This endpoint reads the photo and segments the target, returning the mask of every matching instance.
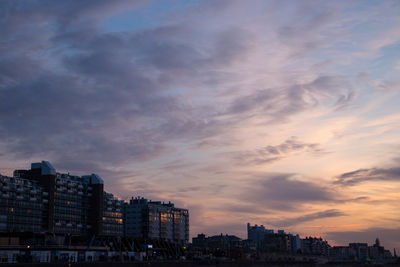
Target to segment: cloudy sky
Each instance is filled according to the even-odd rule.
[[[57,170],[76,174],[97,173],[105,179],[105,189],[124,199],[139,195],[155,200],[174,201],[178,206],[190,208],[191,236],[201,232],[208,234],[231,233],[245,238],[247,222],[295,233],[324,237],[334,244],[345,244],[351,241],[373,242],[377,236],[388,248],[400,247],[400,1],[186,1],[119,1],[97,0],[73,1],[36,1],[2,0],[0,6],[0,172],[10,176],[14,168],[28,168],[31,161],[49,160]]]

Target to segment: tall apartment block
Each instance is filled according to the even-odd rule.
[[[132,199],[124,205],[124,232],[125,236],[129,237],[147,239],[158,239],[167,241],[182,245],[187,243],[189,239],[189,213],[187,209],[176,208],[172,202],[167,203],[156,201],[149,201],[143,198],[138,197]]]
[[[49,162],[43,161],[39,163],[31,163],[31,170],[15,170],[13,177],[0,176],[0,232],[28,232],[58,235],[88,235],[111,236],[123,236],[122,208],[122,201],[117,199],[111,194],[104,192],[104,182],[98,175],[76,176],[68,174],[58,173]]]

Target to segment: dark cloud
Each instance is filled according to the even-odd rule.
[[[28,158],[42,156],[55,162],[70,162],[68,168],[79,167],[84,162],[89,166],[99,166],[101,162],[121,166],[127,162],[140,162],[155,158],[169,151],[171,141],[202,143],[222,134],[248,117],[258,114],[277,121],[282,121],[290,115],[316,105],[320,96],[340,97],[336,91],[343,91],[343,79],[335,76],[322,76],[307,84],[295,84],[291,86],[258,91],[243,97],[238,97],[227,107],[216,103],[194,102],[187,90],[205,90],[209,87],[216,88],[210,97],[221,93],[218,87],[230,81],[239,80],[237,73],[230,71],[230,66],[247,61],[250,52],[258,42],[255,34],[239,24],[205,30],[187,22],[172,20],[164,25],[145,28],[131,32],[104,32],[102,28],[104,21],[119,13],[140,7],[144,2],[119,1],[115,3],[96,1],[57,3],[53,1],[1,1],[0,34],[3,40],[0,49],[0,99],[8,99],[0,107],[0,135],[7,157],[23,160]],[[219,12],[223,12],[228,4],[223,4]]]
[[[381,245],[385,246],[386,249],[393,250],[393,248],[396,248],[396,252],[400,250],[400,228],[381,228],[377,227],[375,228],[370,228],[358,231],[329,232],[325,233],[325,236],[327,239],[334,240],[340,245],[348,245],[349,243],[360,242],[368,243],[370,245],[374,244],[376,238],[380,238]]]
[[[261,164],[265,164],[283,159],[291,155],[294,155],[302,152],[318,154],[324,153],[319,144],[313,143],[304,143],[300,141],[295,137],[292,137],[281,144],[275,146],[269,145],[260,149],[253,151],[243,151],[230,153],[237,162],[248,165],[249,164],[254,164],[258,165]]]
[[[288,218],[275,221],[271,221],[268,223],[279,228],[280,227],[286,227],[295,225],[310,221],[326,218],[345,216],[347,214],[335,209],[329,209],[331,210],[327,210],[313,213],[304,215],[303,216],[295,217]]]
[[[333,183],[345,186],[352,186],[361,183],[369,181],[400,181],[400,168],[396,167],[391,168],[380,168],[360,169],[355,171],[344,173],[337,177],[336,181]]]
[[[241,192],[240,199],[247,201],[256,205],[263,205],[269,209],[284,210],[291,210],[300,209],[304,204],[311,203],[319,203],[334,202],[337,198],[337,194],[328,188],[322,186],[315,183],[297,180],[295,174],[289,174],[282,173],[278,174],[266,174],[265,177],[251,181],[249,185]]]

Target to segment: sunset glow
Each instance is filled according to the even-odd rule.
[[[307,236],[321,236],[334,245],[346,244],[351,241],[372,243],[378,237],[386,248],[400,250],[400,1],[394,1],[163,1],[6,1],[0,3],[0,174],[11,175],[14,169],[29,168],[29,162],[50,161],[56,169],[79,175],[97,173],[104,179],[105,189],[124,199],[139,195],[154,200],[172,201],[190,212],[190,235],[230,233],[246,239],[246,222]]]

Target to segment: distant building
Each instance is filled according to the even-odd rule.
[[[189,237],[189,213],[187,209],[176,208],[173,203],[170,202],[166,203],[158,201],[149,201],[143,198],[138,197],[132,199],[124,205],[124,219],[125,223],[124,232],[125,236],[134,238],[153,239],[158,239],[180,244],[187,244]]]
[[[298,234],[294,235],[289,234],[290,243],[291,248],[291,252],[294,254],[302,252],[301,251],[301,240],[299,235]]]
[[[285,234],[284,231],[280,231],[279,233],[275,233],[265,234],[262,243],[261,247],[263,252],[270,253],[274,252],[285,253],[289,253],[292,251],[291,246],[289,235]]]
[[[379,239],[376,239],[375,244],[369,247],[367,243],[350,243],[349,246],[338,246],[332,247],[329,251],[329,256],[332,261],[338,261],[361,262],[369,262],[381,264],[383,263],[390,262],[394,258],[389,250],[385,250],[383,246],[380,245]]]
[[[198,234],[198,236],[192,239],[192,245],[193,249],[197,251],[201,251],[206,254],[211,253],[215,256],[233,257],[237,257],[237,252],[242,250],[243,246],[242,241],[239,237],[232,235],[227,235],[229,234],[224,235],[222,234],[218,235],[207,237],[203,234]]]
[[[273,234],[274,232],[274,230],[267,229],[262,225],[258,226],[257,224],[253,226],[250,225],[250,223],[247,223],[247,232],[248,240],[252,241],[258,249],[260,248],[263,240],[266,234]]]
[[[355,257],[355,260],[361,262],[365,262],[369,258],[368,251],[368,244],[366,243],[350,243],[349,246],[350,249],[352,249]]]
[[[328,256],[329,252],[330,246],[327,241],[322,239],[323,238],[309,237],[304,238],[306,239],[301,239],[301,243],[302,253],[305,254],[317,255]]]
[[[334,260],[342,262],[347,261],[353,261],[354,259],[353,253],[351,251],[353,250],[346,246],[335,246],[329,249],[329,257]]]

